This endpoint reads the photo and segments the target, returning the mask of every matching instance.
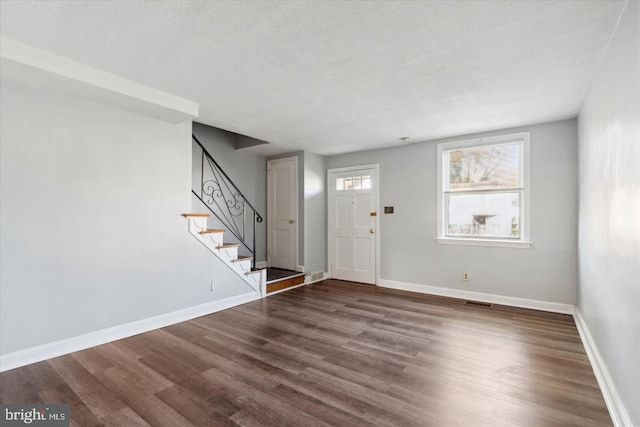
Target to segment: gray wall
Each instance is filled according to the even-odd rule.
[[[235,146],[238,135],[220,129],[193,122],[193,132],[228,176],[229,176],[259,213],[265,221],[256,225],[256,262],[266,261],[266,217],[267,213],[266,204],[266,158],[243,150],[236,150]],[[194,198],[194,208],[203,212],[207,211],[202,209],[201,202]],[[212,219],[209,224],[211,228],[221,228],[221,225],[216,225],[216,220]],[[225,241],[232,243],[232,238],[229,233],[225,235]],[[199,171],[194,168],[192,176],[200,178]],[[194,155],[200,156],[195,149]]]
[[[326,157],[312,153],[304,152],[304,230],[305,240],[304,259],[305,271],[309,273],[320,271],[327,271],[327,228],[326,213],[327,209],[326,190],[327,175],[326,170]]]
[[[190,211],[191,147],[191,124],[173,125],[65,96],[3,82],[0,110],[0,196],[0,355],[247,292],[248,286],[187,232],[187,222],[180,214]],[[211,293],[209,281],[217,280],[219,291]]]
[[[333,168],[380,163],[380,278],[389,280],[569,304],[574,304],[576,299],[577,265],[577,132],[575,119],[558,122],[465,136],[450,140],[525,131],[531,131],[531,238],[534,243],[531,249],[442,245],[436,244],[436,143],[441,141],[411,144],[400,147],[327,157],[326,168]],[[395,206],[395,215],[382,215],[382,206]],[[470,280],[465,282],[461,278],[462,271],[470,273]]]
[[[632,1],[628,4],[579,114],[580,203],[579,230],[580,278],[578,292],[578,306],[633,424],[640,427],[640,249],[640,24],[640,3]]]

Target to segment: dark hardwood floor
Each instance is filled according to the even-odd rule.
[[[492,308],[465,305],[463,301],[422,295],[333,280],[327,280],[204,317],[0,374],[0,402],[5,403],[71,403],[72,425],[175,426],[189,425],[298,426],[332,425],[337,426],[611,426],[611,420],[571,316],[496,306]]]

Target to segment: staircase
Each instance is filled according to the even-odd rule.
[[[255,270],[256,242],[256,225],[263,222],[262,217],[230,178],[196,137],[192,135],[194,159],[193,169],[196,175],[193,179],[192,193],[213,216],[212,221],[217,227],[222,228],[229,233],[228,239],[238,244],[240,249],[249,254],[252,259],[252,269]]]
[[[261,296],[282,291],[303,285],[305,281],[305,274],[277,269],[256,269],[256,225],[263,222],[263,218],[195,136],[192,135],[194,159],[193,168],[194,172],[192,194],[211,213],[188,213],[183,215],[188,221],[188,231],[224,263],[241,277],[245,283]],[[216,228],[208,228],[211,223]]]
[[[194,212],[200,212],[205,206],[209,213],[188,213],[183,215],[188,221],[188,231],[224,263],[241,277],[247,285],[263,297],[267,294],[266,281],[266,271],[256,269],[256,224],[264,222],[262,217],[198,139],[192,134],[193,165],[192,194],[201,204]]]
[[[257,292],[263,297],[267,295],[267,280],[266,269],[255,270],[251,268],[254,264],[254,257],[238,256],[238,250],[241,244],[224,244],[224,236],[225,230],[221,229],[207,229],[207,222],[210,215],[199,213],[187,213],[182,215],[188,220],[188,228],[189,232],[224,263],[241,277],[247,285]]]

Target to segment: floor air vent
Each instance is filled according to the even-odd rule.
[[[480,307],[489,308],[493,308],[493,304],[484,302],[475,301],[471,301],[467,300],[464,304],[467,305]]]

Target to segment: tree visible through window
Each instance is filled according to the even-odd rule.
[[[526,220],[525,209],[528,197],[528,186],[526,170],[528,150],[529,133],[467,141],[439,144],[438,151],[440,192],[439,197],[439,238],[460,240],[471,239],[482,239],[525,242]]]

